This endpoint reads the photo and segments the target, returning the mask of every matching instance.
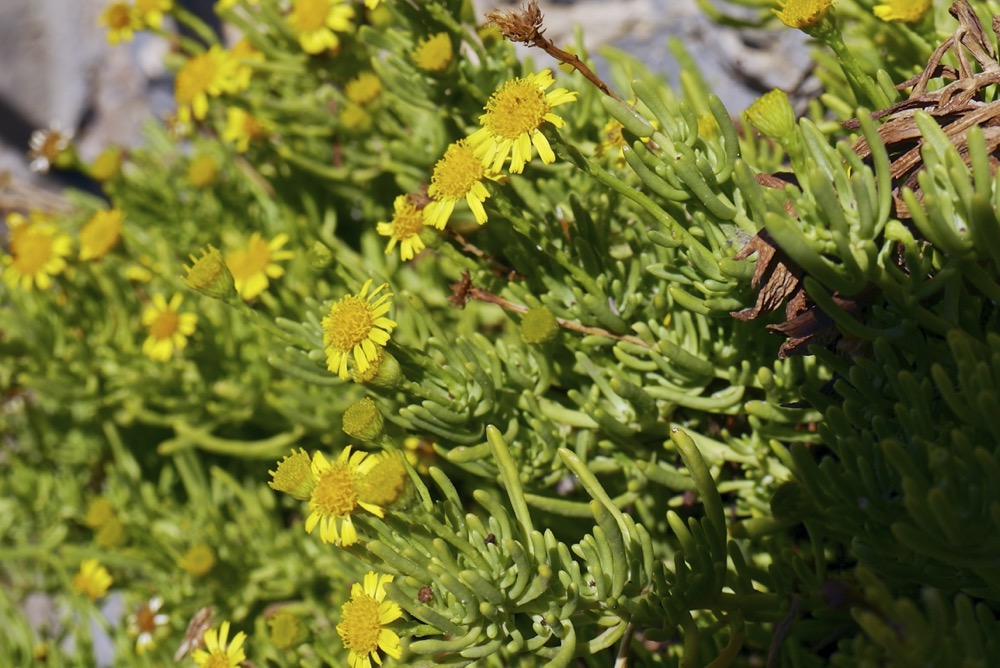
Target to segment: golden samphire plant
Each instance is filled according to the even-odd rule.
[[[812,41],[814,88],[766,93],[735,118],[710,91],[688,51],[674,43],[679,79],[668,83],[623,52],[552,43],[537,3],[477,17],[466,0],[221,0],[214,6],[230,42],[172,0],[116,0],[99,17],[111,44],[147,31],[167,39],[177,108],[135,149],[108,146],[93,162],[79,157],[70,132],[54,127],[33,136],[28,157],[36,171],[81,171],[99,191],[27,197],[0,191],[5,237],[1,255],[0,664],[93,665],[99,655],[120,666],[643,666],[1000,665],[1000,330],[1000,162],[998,2],[747,0],[703,7],[719,25],[804,31]],[[26,614],[39,600],[52,604],[50,616]]]

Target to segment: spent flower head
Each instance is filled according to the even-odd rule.
[[[163,604],[163,597],[155,596],[150,599],[141,603],[134,613],[130,614],[126,620],[126,628],[129,635],[136,638],[136,654],[142,655],[156,646],[157,636],[166,631],[165,627],[169,622],[169,618],[166,614],[159,612]]]
[[[74,133],[68,130],[64,130],[59,123],[52,123],[48,129],[37,129],[32,132],[29,142],[29,149],[28,154],[30,170],[37,173],[48,173],[53,166],[64,168],[70,166],[73,159],[73,154],[71,150]]]
[[[491,171],[499,172],[509,157],[510,161],[509,172],[516,174],[522,172],[525,164],[533,158],[532,144],[537,150],[542,161],[547,164],[554,162],[555,156],[548,141],[540,130],[543,123],[548,122],[560,129],[566,122],[552,111],[554,107],[576,100],[577,94],[561,88],[545,93],[554,82],[551,71],[545,70],[539,73],[507,81],[490,97],[485,108],[486,112],[480,118],[481,127],[468,138],[476,154]]]
[[[230,629],[230,621],[223,621],[218,630],[211,628],[204,632],[204,649],[195,650],[192,655],[196,665],[202,668],[237,668],[246,658],[243,646],[247,635],[242,631],[235,634],[229,643],[228,636]]]
[[[201,257],[189,256],[192,264],[185,267],[186,272],[183,280],[186,286],[207,296],[224,301],[232,301],[238,293],[233,276],[222,257],[221,252],[210,244],[201,250]]]
[[[914,23],[918,22],[925,16],[932,6],[932,0],[885,0],[885,3],[874,5],[873,14],[880,19],[887,22],[893,22]]]
[[[785,25],[792,28],[803,29],[811,28],[820,22],[826,15],[832,4],[832,0],[777,0],[778,7],[771,10]]]
[[[316,483],[309,500],[310,513],[305,522],[305,530],[310,534],[318,525],[322,542],[349,546],[357,542],[357,532],[351,516],[359,507],[379,517],[385,515],[381,507],[362,500],[358,492],[358,483],[377,462],[362,451],[352,451],[352,446],[347,446],[338,458],[330,463],[321,452],[314,453],[311,468]]]
[[[336,627],[345,647],[349,650],[348,665],[352,668],[371,668],[372,661],[381,666],[380,651],[393,658],[400,659],[402,651],[399,635],[387,627],[402,616],[402,610],[397,603],[386,600],[385,585],[393,580],[392,575],[379,575],[374,572],[365,574],[363,586],[357,583],[352,586],[350,599],[342,606],[342,621]]]
[[[7,216],[8,238],[8,253],[0,257],[3,268],[2,280],[10,286],[30,290],[34,287],[46,291],[51,285],[51,278],[63,272],[67,265],[65,258],[72,252],[72,239],[63,233],[42,214],[33,211],[28,218],[16,213]]]
[[[299,500],[305,500],[309,499],[316,484],[316,479],[312,472],[311,463],[311,458],[305,450],[300,448],[278,462],[276,471],[268,471],[273,479],[267,483],[271,488],[290,495]]]
[[[355,14],[353,6],[344,0],[294,0],[288,19],[289,24],[296,35],[303,50],[307,53],[315,55],[328,50],[334,50],[339,47],[340,41],[336,33],[349,31],[352,26],[351,22]]]
[[[147,327],[148,335],[143,345],[143,353],[153,361],[162,362],[169,360],[175,352],[186,347],[188,337],[194,333],[197,322],[197,315],[193,313],[182,313],[178,310],[184,298],[180,293],[173,295],[169,304],[161,293],[153,296],[151,305],[147,306],[142,315],[142,324]]]
[[[347,357],[352,356],[355,369],[364,372],[376,358],[378,349],[388,343],[391,332],[398,324],[385,316],[391,309],[391,292],[380,293],[388,288],[388,284],[382,284],[369,293],[373,279],[368,279],[356,295],[347,295],[334,303],[322,321],[324,348],[326,353],[328,369],[345,380],[349,377]]]
[[[124,220],[124,213],[116,208],[100,210],[94,213],[82,227],[79,234],[80,254],[80,260],[96,260],[101,258],[109,252],[119,241]]]
[[[94,601],[105,596],[114,580],[108,571],[97,559],[86,559],[81,563],[79,572],[73,576],[72,585],[74,590]]]

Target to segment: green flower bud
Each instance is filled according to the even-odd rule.
[[[238,299],[234,279],[219,250],[210,245],[206,249],[202,249],[202,256],[197,259],[194,255],[189,256],[192,262],[191,267],[185,266],[186,274],[183,279],[187,287],[213,298],[228,302],[232,302]]]
[[[524,341],[530,344],[539,344],[553,340],[559,331],[559,325],[554,315],[545,307],[531,308],[524,314],[521,324],[521,334]]]

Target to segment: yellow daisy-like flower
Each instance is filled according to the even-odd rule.
[[[269,284],[269,279],[277,279],[284,275],[284,268],[275,263],[295,257],[293,252],[280,250],[289,240],[288,235],[283,233],[277,235],[269,242],[265,241],[259,233],[254,232],[247,243],[246,248],[232,251],[226,255],[226,263],[232,273],[237,290],[242,298],[248,301],[256,297],[266,290]]]
[[[379,222],[376,227],[378,234],[390,237],[385,253],[390,254],[399,242],[401,251],[401,259],[406,261],[411,259],[425,248],[425,244],[419,236],[424,226],[424,216],[422,210],[413,202],[411,197],[407,195],[398,195],[394,201],[394,214],[391,222]]]
[[[73,576],[72,585],[77,592],[86,596],[93,601],[104,596],[113,582],[113,578],[104,566],[96,559],[88,559],[81,562],[80,571]]]
[[[345,647],[349,650],[348,661],[349,668],[371,668],[373,659],[377,665],[383,664],[378,650],[393,658],[400,659],[402,650],[399,636],[387,626],[402,616],[402,610],[396,602],[386,601],[385,585],[393,580],[392,575],[379,575],[371,571],[365,575],[363,586],[357,583],[352,586],[350,599],[342,607],[342,621],[336,627]]]
[[[249,39],[245,36],[235,43],[229,52],[235,62],[233,77],[234,78],[233,87],[236,90],[244,90],[249,87],[250,80],[253,74],[253,63],[264,61],[264,55],[253,46]]]
[[[382,85],[380,79],[372,72],[364,72],[348,82],[345,87],[345,96],[352,102],[361,106],[365,106],[376,100],[381,95]]]
[[[779,8],[771,10],[779,19],[783,23],[788,27],[800,29],[808,28],[818,23],[825,15],[832,4],[832,0],[776,0]]]
[[[919,21],[925,16],[932,6],[932,0],[887,0],[884,4],[877,5],[872,9],[875,16],[886,22],[894,22],[915,23]]]
[[[532,144],[536,148],[543,163],[554,163],[555,156],[547,140],[539,129],[544,122],[549,122],[559,129],[566,123],[563,119],[552,112],[552,108],[575,100],[578,94],[561,88],[545,93],[554,82],[551,71],[545,70],[539,73],[505,82],[488,100],[485,113],[480,118],[481,127],[468,138],[476,154],[491,171],[499,172],[506,160],[510,157],[509,171],[514,174],[522,172],[525,164],[532,158]]]
[[[238,153],[245,153],[249,148],[250,142],[259,140],[268,137],[274,128],[271,123],[257,117],[238,107],[228,107],[226,114],[226,124],[222,134],[223,141],[233,142]]]
[[[173,5],[173,0],[135,0],[135,10],[143,24],[154,29],[160,29],[162,25],[164,14],[172,9]]]
[[[136,637],[136,654],[141,655],[156,647],[156,637],[169,622],[169,617],[165,614],[159,612],[163,604],[163,599],[157,595],[149,600],[141,603],[135,613],[128,616],[126,622],[126,628],[129,635]]]
[[[101,258],[118,243],[123,225],[124,215],[120,210],[113,208],[95,212],[79,231],[80,260],[93,260]]]
[[[42,290],[48,289],[51,284],[51,277],[59,274],[67,267],[65,258],[72,252],[72,241],[69,236],[60,232],[57,227],[41,214],[31,213],[30,221],[20,214],[10,214],[7,218],[7,225],[9,229],[8,255],[3,255],[0,261],[4,266],[2,278],[10,286],[29,290],[35,287]]]
[[[100,15],[98,21],[100,25],[104,26],[108,29],[107,40],[111,45],[131,41],[135,31],[141,28],[142,22],[135,8],[130,2],[122,1],[115,1],[106,6]]]
[[[305,522],[305,530],[310,534],[319,524],[321,540],[326,543],[336,543],[343,546],[349,546],[357,542],[357,533],[351,515],[359,506],[378,517],[384,517],[383,508],[360,499],[357,483],[378,463],[375,459],[368,459],[368,453],[361,451],[352,452],[352,447],[348,445],[335,461],[331,462],[320,452],[315,452],[311,465],[311,470],[316,482],[309,501],[310,513]]]
[[[205,649],[198,649],[192,653],[192,657],[199,668],[237,668],[246,658],[243,645],[247,635],[243,632],[239,632],[234,635],[231,642],[227,643],[230,626],[228,621],[222,622],[218,631],[212,627],[204,632]]]
[[[143,345],[143,353],[152,360],[160,362],[169,360],[176,350],[182,350],[187,344],[187,338],[196,331],[197,315],[193,313],[179,313],[179,308],[183,300],[182,294],[175,294],[168,304],[162,294],[153,295],[153,303],[145,309],[142,315],[142,324],[147,327],[148,335]]]
[[[340,119],[345,129],[358,132],[362,132],[368,130],[371,126],[371,115],[360,105],[350,102],[344,106],[344,108],[340,115]]]
[[[413,61],[418,68],[430,72],[439,72],[445,69],[451,62],[453,55],[453,49],[450,36],[445,32],[441,32],[421,39],[415,48],[412,55]]]
[[[486,168],[486,163],[477,156],[471,138],[460,140],[450,145],[443,156],[435,165],[427,192],[432,201],[424,208],[424,219],[427,224],[442,229],[446,226],[457,202],[464,199],[472,212],[477,223],[481,225],[487,221],[487,215],[483,203],[490,195],[483,183],[484,178],[496,179],[497,175]],[[511,171],[515,171],[512,163]]]
[[[188,548],[180,558],[177,563],[180,568],[189,573],[195,576],[201,576],[206,574],[212,570],[216,563],[216,558],[215,553],[211,546],[204,543],[196,543]]]
[[[216,45],[208,50],[189,59],[178,72],[175,81],[175,96],[177,103],[177,117],[179,122],[185,124],[191,122],[192,118],[199,120],[204,119],[208,111],[209,97],[216,97],[226,92],[235,92],[239,90],[238,82],[236,75],[237,63],[231,53]]]
[[[337,48],[340,42],[339,38],[334,31],[344,32],[351,29],[351,21],[354,17],[354,8],[343,0],[294,0],[292,10],[288,18],[289,24],[298,36],[299,42],[305,52],[313,55]]]
[[[363,373],[377,356],[378,348],[386,345],[390,338],[389,334],[398,324],[385,316],[390,311],[392,293],[378,294],[389,286],[384,283],[368,294],[373,279],[365,281],[358,295],[347,295],[333,304],[327,316],[323,318],[324,346],[327,358],[327,368],[345,380],[349,377],[347,359],[352,354],[355,368]]]

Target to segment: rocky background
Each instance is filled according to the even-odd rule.
[[[3,0],[0,5],[0,195],[6,199],[30,197],[37,187],[47,190],[82,184],[65,175],[32,175],[25,156],[32,130],[55,125],[75,132],[78,150],[85,161],[93,158],[109,141],[128,146],[141,141],[143,124],[172,109],[172,76],[161,63],[169,45],[158,37],[140,32],[132,43],[110,46],[97,20],[106,0]],[[632,53],[674,81],[678,69],[667,46],[668,37],[678,37],[688,46],[713,88],[735,114],[760,94],[775,87],[799,89],[807,74],[808,57],[801,33],[794,31],[763,32],[724,28],[710,22],[693,0],[540,0],[548,37],[558,44],[573,43],[573,25],[582,25],[585,45],[593,53],[608,44]],[[182,4],[213,21],[212,0],[188,0]],[[479,12],[520,4],[495,0],[474,0]],[[545,64],[546,55],[537,54],[537,62]]]

